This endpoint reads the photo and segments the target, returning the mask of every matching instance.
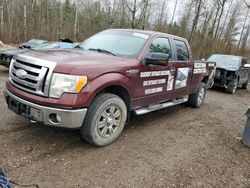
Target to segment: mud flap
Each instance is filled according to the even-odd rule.
[[[248,117],[246,125],[243,133],[242,140],[243,144],[249,147],[250,147],[250,107],[246,113],[247,118]]]

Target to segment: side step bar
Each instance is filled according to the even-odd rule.
[[[165,103],[158,104],[151,106],[135,110],[135,114],[137,115],[141,115],[154,111],[162,109],[173,106],[184,103],[188,101],[188,97],[186,97],[184,98],[177,99],[170,101],[169,101]]]

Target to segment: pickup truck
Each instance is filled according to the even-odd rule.
[[[187,103],[193,107],[198,108],[203,104],[207,88],[212,87],[215,70],[215,62],[193,61],[190,47],[186,39],[158,32],[135,30],[111,29],[99,33],[91,37],[79,45],[77,49],[62,50],[62,49],[43,51],[29,51],[18,55],[13,58],[11,63],[9,79],[6,83],[5,97],[8,108],[17,114],[25,117],[30,120],[52,126],[68,128],[79,128],[81,135],[87,142],[97,146],[105,146],[110,144],[118,138],[129,119],[131,112],[140,115],[182,103]]]
[[[19,46],[20,48],[24,48],[31,49],[42,44],[44,44],[50,41],[38,39],[32,39],[26,42],[21,43]]]
[[[0,51],[0,65],[5,66],[3,67],[9,68],[11,60],[15,55],[20,54],[27,51],[32,50],[41,50],[56,49],[60,48],[61,49],[71,49],[76,47],[77,45],[73,43],[69,42],[63,42],[59,41],[61,42],[47,42],[33,47],[27,48],[20,48],[22,47],[17,48]]]
[[[250,64],[248,64],[247,59],[244,57],[231,55],[219,54],[212,54],[208,59],[208,61],[212,61],[216,62],[216,72],[214,80],[214,86],[227,88],[226,89],[227,93],[234,94],[236,91],[238,87],[242,87],[242,89],[247,89],[249,81],[250,81]]]

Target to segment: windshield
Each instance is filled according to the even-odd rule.
[[[39,50],[42,49],[51,49],[59,47],[59,43],[45,43],[47,44],[43,44],[35,47],[33,49]]]
[[[113,54],[117,56],[119,56],[131,58],[137,58],[143,48],[144,45],[149,37],[149,35],[139,33],[130,31],[107,30],[107,31],[102,32],[95,35],[91,37],[78,46],[84,49],[84,50],[88,50],[99,49],[98,52],[102,52],[105,53],[105,51]]]
[[[231,69],[238,69],[240,67],[241,63],[240,64],[241,60],[240,57],[228,55],[213,55],[208,58],[208,61],[211,61],[216,62],[216,66],[220,68]]]

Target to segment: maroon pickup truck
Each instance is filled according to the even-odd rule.
[[[118,138],[131,114],[141,115],[150,112],[182,103],[187,103],[193,107],[200,107],[203,103],[207,88],[212,87],[215,70],[215,62],[193,61],[190,47],[186,39],[162,33],[148,31],[115,29],[103,31],[86,40],[75,49],[67,50],[29,51],[14,57],[11,63],[9,79],[6,84],[5,96],[8,108],[17,114],[25,117],[35,122],[41,122],[47,125],[68,128],[80,128],[81,135],[87,142],[99,146],[104,146],[110,144]]]

